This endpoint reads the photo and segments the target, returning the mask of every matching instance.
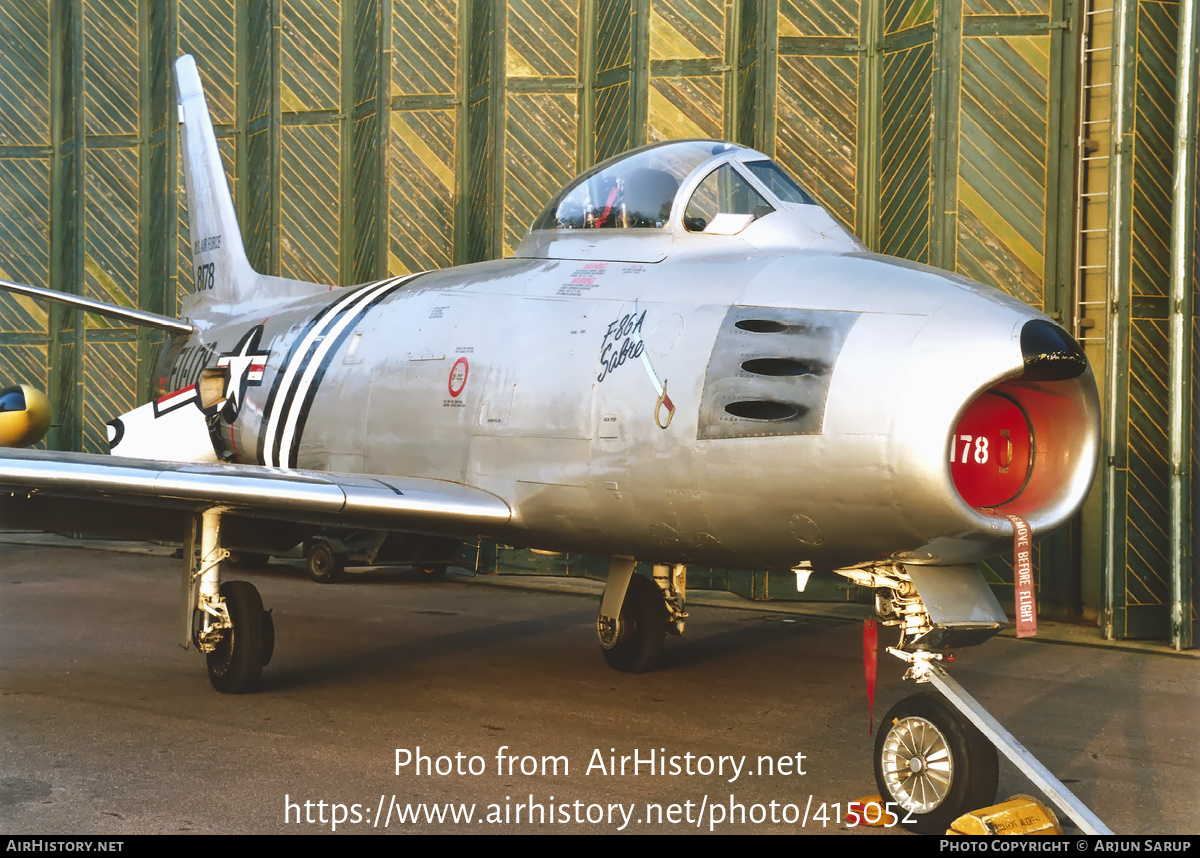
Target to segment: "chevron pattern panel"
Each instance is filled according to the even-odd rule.
[[[650,76],[647,98],[647,140],[651,142],[670,139],[695,138],[720,138],[724,136],[724,75],[720,70],[725,64],[725,4],[714,0],[692,0],[671,3],[659,1],[651,3],[649,42]]]
[[[502,254],[510,255],[522,241],[530,225],[556,191],[576,173],[578,7],[547,0],[517,0],[509,4],[506,21],[503,204]]]
[[[1048,36],[1000,36],[963,38],[960,104],[959,197],[957,249],[958,270],[970,277],[998,287],[1035,306],[1043,305],[1046,205],[1048,77],[1049,43]]]

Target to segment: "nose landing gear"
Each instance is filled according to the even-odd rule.
[[[856,583],[876,590],[876,611],[884,625],[899,627],[899,644],[887,651],[910,665],[904,678],[932,686],[941,696],[923,692],[901,700],[886,715],[875,746],[874,765],[877,786],[884,802],[894,802],[903,825],[921,832],[943,831],[962,815],[994,803],[998,782],[998,750],[1013,763],[1086,834],[1111,834],[1110,830],[946,672],[941,663],[941,651],[978,644],[997,632],[1008,620],[977,568],[962,566],[924,567],[892,563],[871,563],[835,570]]]

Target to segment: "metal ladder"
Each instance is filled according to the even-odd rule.
[[[1111,120],[1113,0],[1085,0],[1080,58],[1079,130],[1077,176],[1076,222],[1079,228],[1075,238],[1072,333],[1081,343],[1104,343],[1108,298],[1108,169],[1110,164]]]

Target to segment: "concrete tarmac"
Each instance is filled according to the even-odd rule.
[[[228,575],[254,581],[274,615],[278,643],[259,694],[219,695],[210,688],[201,656],[176,646],[180,563],[156,546],[119,551],[20,543],[7,537],[0,556],[0,830],[11,834],[320,833],[434,833],[894,833],[897,829],[848,827],[845,803],[875,793],[859,622],[784,608],[717,599],[716,607],[691,605],[686,636],[667,639],[660,669],[640,676],[613,672],[603,661],[593,634],[600,584],[472,577],[454,570],[440,583],[403,569],[366,571],[336,585],[314,585],[297,564],[275,563],[262,573]],[[960,652],[950,672],[1117,833],[1195,834],[1200,830],[1199,661],[1165,650],[1069,645],[1003,638]],[[892,703],[913,692],[896,660],[881,654],[874,726]],[[999,799],[1036,790],[1002,756]]]

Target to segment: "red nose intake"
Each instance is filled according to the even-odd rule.
[[[1024,325],[1019,336],[1024,363],[1023,372],[980,393],[966,407],[953,430],[948,450],[951,479],[962,500],[973,508],[1001,514],[1016,514],[1030,519],[1041,515],[1057,525],[1076,508],[1094,473],[1097,438],[1094,385],[1087,371],[1087,360],[1078,344],[1062,328],[1047,320],[1032,320]]]
[[[951,439],[950,455],[951,475],[958,493],[971,506],[977,508],[995,508],[1015,498],[1024,487],[1031,470],[1032,432],[1024,412],[1008,397],[990,390],[976,398],[962,415]]]

